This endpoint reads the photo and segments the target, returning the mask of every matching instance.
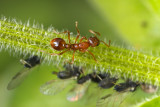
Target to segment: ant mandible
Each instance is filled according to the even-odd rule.
[[[81,52],[88,52],[91,56],[92,54],[92,56],[96,62],[97,62],[97,61],[93,53],[88,50],[89,47],[95,47],[99,45],[101,41],[102,42],[108,47],[110,47],[110,44],[111,40],[109,40],[109,44],[107,44],[103,41],[98,39],[96,35],[96,34],[100,36],[100,33],[98,32],[94,32],[96,31],[89,30],[90,33],[94,34],[94,37],[90,37],[88,40],[84,35],[80,40],[78,44],[77,41],[80,35],[80,32],[77,26],[78,26],[78,22],[76,20],[75,25],[76,29],[78,34],[75,40],[75,43],[73,44],[71,44],[70,39],[70,31],[65,31],[61,33],[68,33],[68,37],[69,43],[67,44],[64,39],[60,38],[55,38],[50,41],[50,43],[53,49],[58,50],[56,51],[60,51],[66,49],[66,50],[62,52],[57,54],[56,53],[52,53],[49,55],[61,55],[68,51],[74,50],[73,51],[72,62],[68,62],[71,64],[73,64],[74,60],[74,55],[77,49],[78,50]],[[87,41],[82,41],[85,39]]]

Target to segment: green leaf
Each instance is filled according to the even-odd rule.
[[[159,33],[160,25],[160,5],[159,7],[160,1],[156,0],[112,0],[113,1],[107,0],[90,0],[90,2],[94,7],[98,7],[102,17],[107,21],[109,21],[115,28],[123,37],[124,39],[128,39],[126,40],[133,45],[138,48],[145,47],[155,49],[159,49],[160,45],[159,41],[160,39],[160,31]]]

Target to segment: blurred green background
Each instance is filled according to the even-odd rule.
[[[142,0],[120,0],[122,1],[116,0],[59,0],[0,0],[0,15],[4,15],[8,18],[14,18],[23,22],[27,22],[29,20],[32,24],[33,22],[43,24],[45,29],[52,25],[56,29],[60,31],[64,30],[68,30],[76,34],[75,25],[75,21],[79,22],[78,26],[82,35],[89,37],[91,34],[87,31],[90,29],[100,32],[102,36],[99,38],[106,38],[107,42],[110,39],[112,43],[118,46],[133,46],[138,49],[142,47],[148,47],[152,48],[159,49],[159,32],[160,24],[158,24],[159,20],[159,2],[146,1]],[[10,52],[0,51],[0,85],[1,83],[0,92],[0,107],[45,107],[43,106],[51,107],[64,107],[68,106],[72,107],[79,106],[88,107],[92,107],[96,105],[96,97],[91,100],[89,104],[86,99],[81,100],[77,102],[68,102],[65,97],[67,90],[65,90],[61,93],[55,96],[45,96],[39,92],[39,88],[43,83],[55,77],[51,73],[55,68],[50,66],[44,65],[35,68],[33,73],[27,78],[21,86],[12,91],[6,90],[6,86],[14,74],[22,69],[23,67],[19,62],[20,57],[15,55],[10,55]]]

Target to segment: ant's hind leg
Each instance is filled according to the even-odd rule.
[[[89,30],[90,33],[94,34],[95,38],[96,36],[96,34],[100,36],[100,33],[98,32],[92,31],[94,30]]]
[[[58,53],[49,53],[42,50],[38,50],[40,51],[51,55],[61,55],[68,51],[69,51],[69,49],[62,52]]]
[[[110,47],[111,40],[109,40],[109,44],[108,44],[101,40],[101,42],[102,42],[108,47]]]
[[[52,53],[49,55],[61,55],[70,50],[66,50],[62,52],[61,52],[57,54],[58,53]]]
[[[68,36],[69,44],[71,44],[70,41],[70,31],[68,31],[60,32],[60,33],[56,31],[53,32],[57,34],[68,33]]]
[[[75,25],[76,29],[78,34],[75,40],[75,45],[80,35],[80,32],[78,28],[78,22],[76,20]]]

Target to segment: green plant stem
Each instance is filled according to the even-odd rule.
[[[160,77],[158,74],[160,73],[160,59],[156,57],[152,56],[149,56],[138,52],[112,46],[108,48],[104,44],[100,44],[99,46],[94,48],[90,47],[89,49],[95,56],[98,62],[96,63],[92,56],[88,53],[87,52],[83,53],[76,51],[74,64],[80,66],[84,68],[86,73],[89,72],[93,72],[93,70],[112,73],[110,74],[114,75],[118,75],[120,77],[128,78],[132,78],[133,80],[137,80],[141,82],[145,82],[150,83],[157,85],[159,85]],[[39,28],[34,25],[32,27],[28,24],[21,24],[17,22],[14,20],[11,21],[4,18],[3,17],[0,21],[0,43],[1,49],[10,50],[11,53],[13,53],[25,55],[29,54],[31,55],[35,55],[35,54],[44,58],[44,61],[48,62],[50,64],[59,65],[63,65],[66,60],[71,62],[73,51],[70,51],[63,54],[64,55],[54,56],[47,53],[59,53],[59,52],[53,49],[50,45],[50,41],[54,38],[58,37],[62,38],[66,40],[67,43],[68,39],[67,35],[63,34],[59,34],[53,33],[54,29],[50,28],[47,30],[42,29],[44,28]],[[71,42],[74,43],[75,37],[71,36]]]

